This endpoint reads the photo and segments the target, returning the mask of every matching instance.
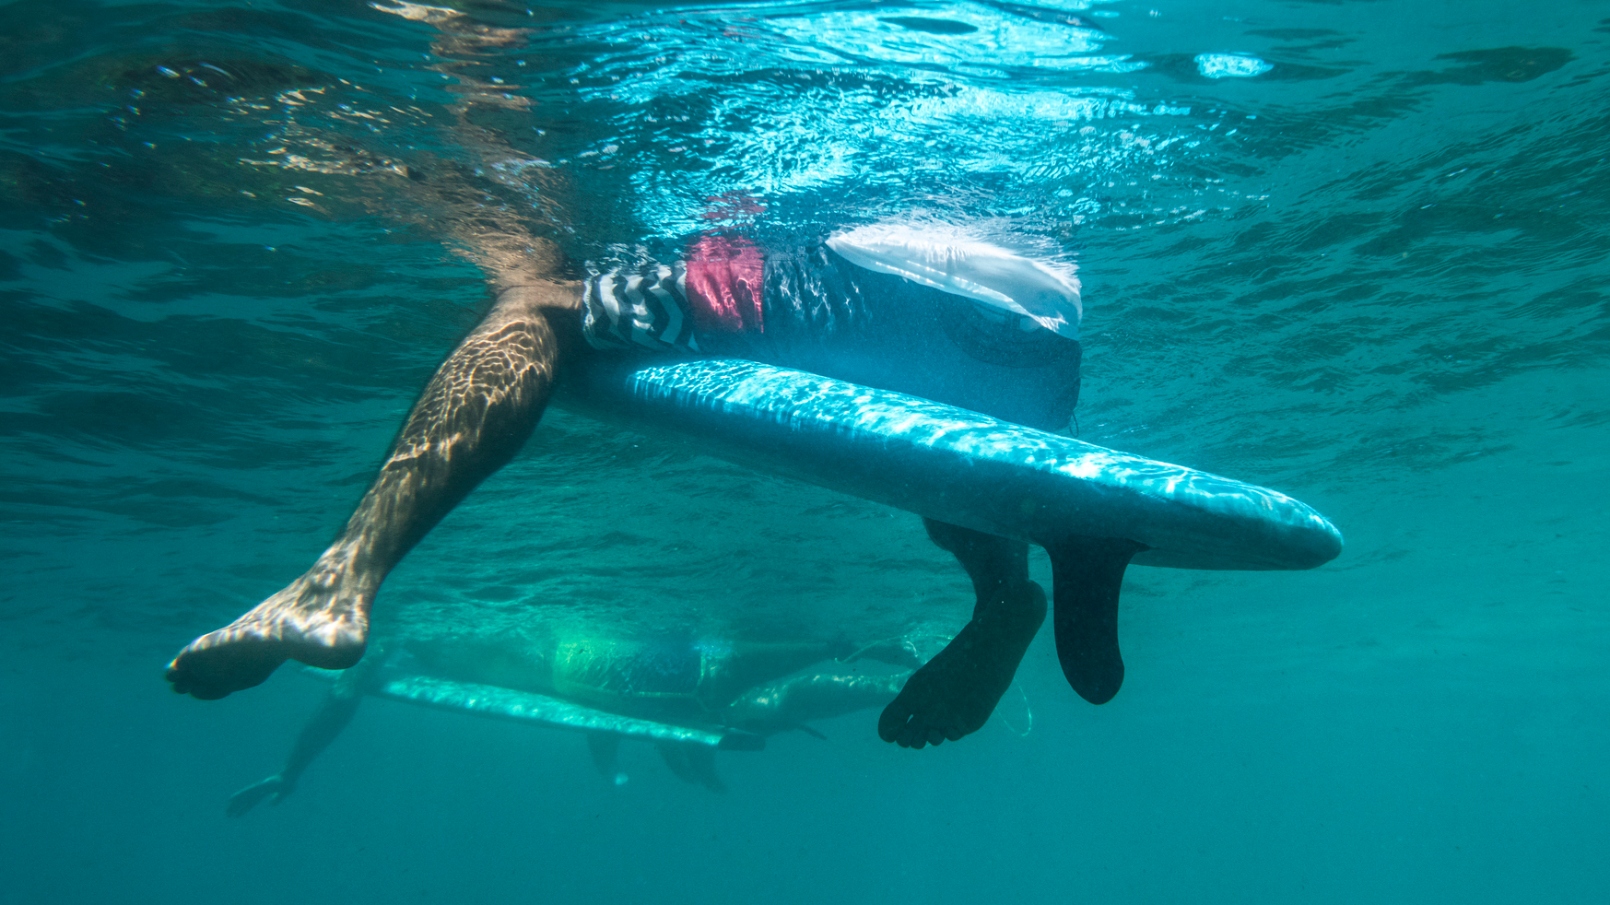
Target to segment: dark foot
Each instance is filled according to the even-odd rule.
[[[1036,583],[1024,581],[1002,587],[986,605],[980,606],[964,629],[938,654],[909,678],[897,698],[884,709],[879,721],[879,737],[904,747],[917,748],[957,740],[981,728],[1010,686],[1021,659],[1044,619],[1047,605],[1043,590]]]
[[[331,670],[353,666],[364,654],[371,589],[351,590],[360,584],[345,571],[318,566],[226,627],[203,636],[188,644],[170,664],[166,676],[175,692],[210,701],[259,684],[288,658]]]
[[[1103,704],[1115,696],[1123,682],[1124,668],[1118,644],[1118,603],[1124,572],[1131,558],[1145,546],[1122,538],[1079,537],[1045,545],[1053,566],[1054,625],[1058,656],[1066,677],[1078,695],[1093,704]]]

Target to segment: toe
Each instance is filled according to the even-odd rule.
[[[926,724],[918,719],[914,718],[911,723],[907,726],[902,734],[901,746],[919,750],[926,746],[929,735]]]
[[[182,655],[169,666],[166,677],[175,693],[191,696],[200,700],[215,700],[227,696],[231,690],[222,686],[216,676],[208,676],[204,670],[198,669],[192,658]]]
[[[880,716],[878,726],[879,737],[886,742],[896,742],[904,745],[903,739],[912,715],[910,711],[898,698],[886,707]]]
[[[193,645],[181,652],[169,666],[166,675],[175,693],[186,694],[200,700],[217,700],[235,692],[259,685],[269,677],[284,659],[272,652],[233,645],[222,647],[197,647]]]
[[[180,666],[177,658],[167,667],[165,678],[170,684],[172,691],[178,694],[188,694],[190,681]]]

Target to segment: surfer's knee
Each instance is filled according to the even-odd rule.
[[[561,281],[538,281],[520,282],[507,285],[499,284],[496,289],[495,310],[509,312],[546,312],[550,310],[579,310],[582,304],[582,283],[573,280]]]

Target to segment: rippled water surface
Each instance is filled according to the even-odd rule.
[[[0,11],[0,675],[0,902],[690,901],[1589,902],[1606,898],[1610,520],[1610,3],[1284,2],[829,2],[670,7],[639,4],[137,3],[13,0]],[[373,702],[282,806],[227,821],[227,794],[273,769],[322,689],[288,669],[261,688],[207,705],[167,693],[161,667],[185,640],[225,622],[302,571],[346,518],[416,392],[489,302],[484,276],[459,253],[463,235],[514,227],[556,241],[575,262],[659,249],[715,224],[783,242],[890,216],[968,223],[1078,266],[1084,289],[1082,439],[1281,488],[1325,511],[1349,538],[1342,558],[1312,573],[1130,572],[1123,613],[1129,680],[1117,700],[1095,709],[1070,693],[1044,632],[1020,673],[1034,728],[1025,737],[998,722],[960,743],[914,753],[881,743],[866,712],[773,740],[764,755],[723,754],[724,797],[677,783],[642,749],[623,753],[633,781],[618,788],[595,776],[577,737]],[[670,438],[630,432],[554,411],[521,455],[443,523],[388,581],[379,602],[386,631],[510,630],[534,621],[773,639],[953,632],[969,615],[970,586],[910,516],[710,459]]]

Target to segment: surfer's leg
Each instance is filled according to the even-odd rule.
[[[960,738],[982,727],[1011,683],[1016,669],[1046,614],[1045,592],[1028,578],[1027,544],[927,519],[923,520],[930,536],[938,545],[953,553],[966,569],[975,586],[976,602],[973,618],[939,654],[912,675],[894,701],[885,708],[879,720],[879,734],[884,740],[915,748]]]
[[[1067,679],[1079,695],[1093,704],[1104,704],[1117,693],[1125,675],[1117,637],[1118,602],[1124,573],[1131,558],[1145,546],[1123,538],[1075,537],[1044,545],[1051,559],[1053,571],[1054,626],[1058,656]]]
[[[698,697],[710,706],[719,708],[732,701],[751,688],[795,672],[817,662],[850,655],[855,648],[852,642],[846,641],[785,643],[732,641],[708,646],[701,655]]]
[[[555,279],[564,268],[554,243],[533,237],[520,220],[488,194],[496,176],[483,181],[442,165],[399,186],[413,205],[423,203],[424,224],[439,230],[480,266],[497,288],[497,302],[487,316],[439,368],[413,407],[379,473],[340,535],[307,573],[228,626],[192,641],[170,664],[167,676],[176,691],[213,699],[261,683],[287,658],[331,668],[348,668],[363,655],[372,600],[387,572],[466,494],[516,453],[540,417],[550,393],[560,346],[544,312],[577,307],[580,287]],[[481,68],[462,61],[522,41],[526,30],[484,26],[454,10],[405,3],[375,8],[437,27],[439,70],[454,77],[454,139],[482,160],[486,174],[497,173],[497,162],[523,158],[502,136],[475,123],[474,109],[524,109],[530,101],[471,74]],[[563,193],[557,179],[541,184],[543,201]]]
[[[544,311],[564,301],[569,290],[561,284],[505,284],[493,309],[439,368],[413,407],[376,478],[338,538],[304,575],[229,625],[192,641],[170,664],[167,675],[175,691],[210,700],[261,683],[287,658],[327,668],[348,668],[364,654],[371,602],[383,578],[423,536],[482,480],[510,460],[539,420],[550,393],[560,346]]]
[[[313,762],[344,730],[358,710],[362,697],[377,688],[387,652],[379,645],[372,645],[360,663],[337,678],[319,707],[301,729],[280,771],[234,794],[226,805],[226,816],[241,817],[266,798],[276,805],[294,793],[301,775]]]
[[[908,671],[890,674],[868,673],[856,667],[828,666],[752,689],[732,702],[724,711],[724,719],[727,725],[762,734],[796,729],[819,738],[826,738],[806,723],[811,720],[832,718],[865,709],[887,705],[899,692],[912,672]]]

